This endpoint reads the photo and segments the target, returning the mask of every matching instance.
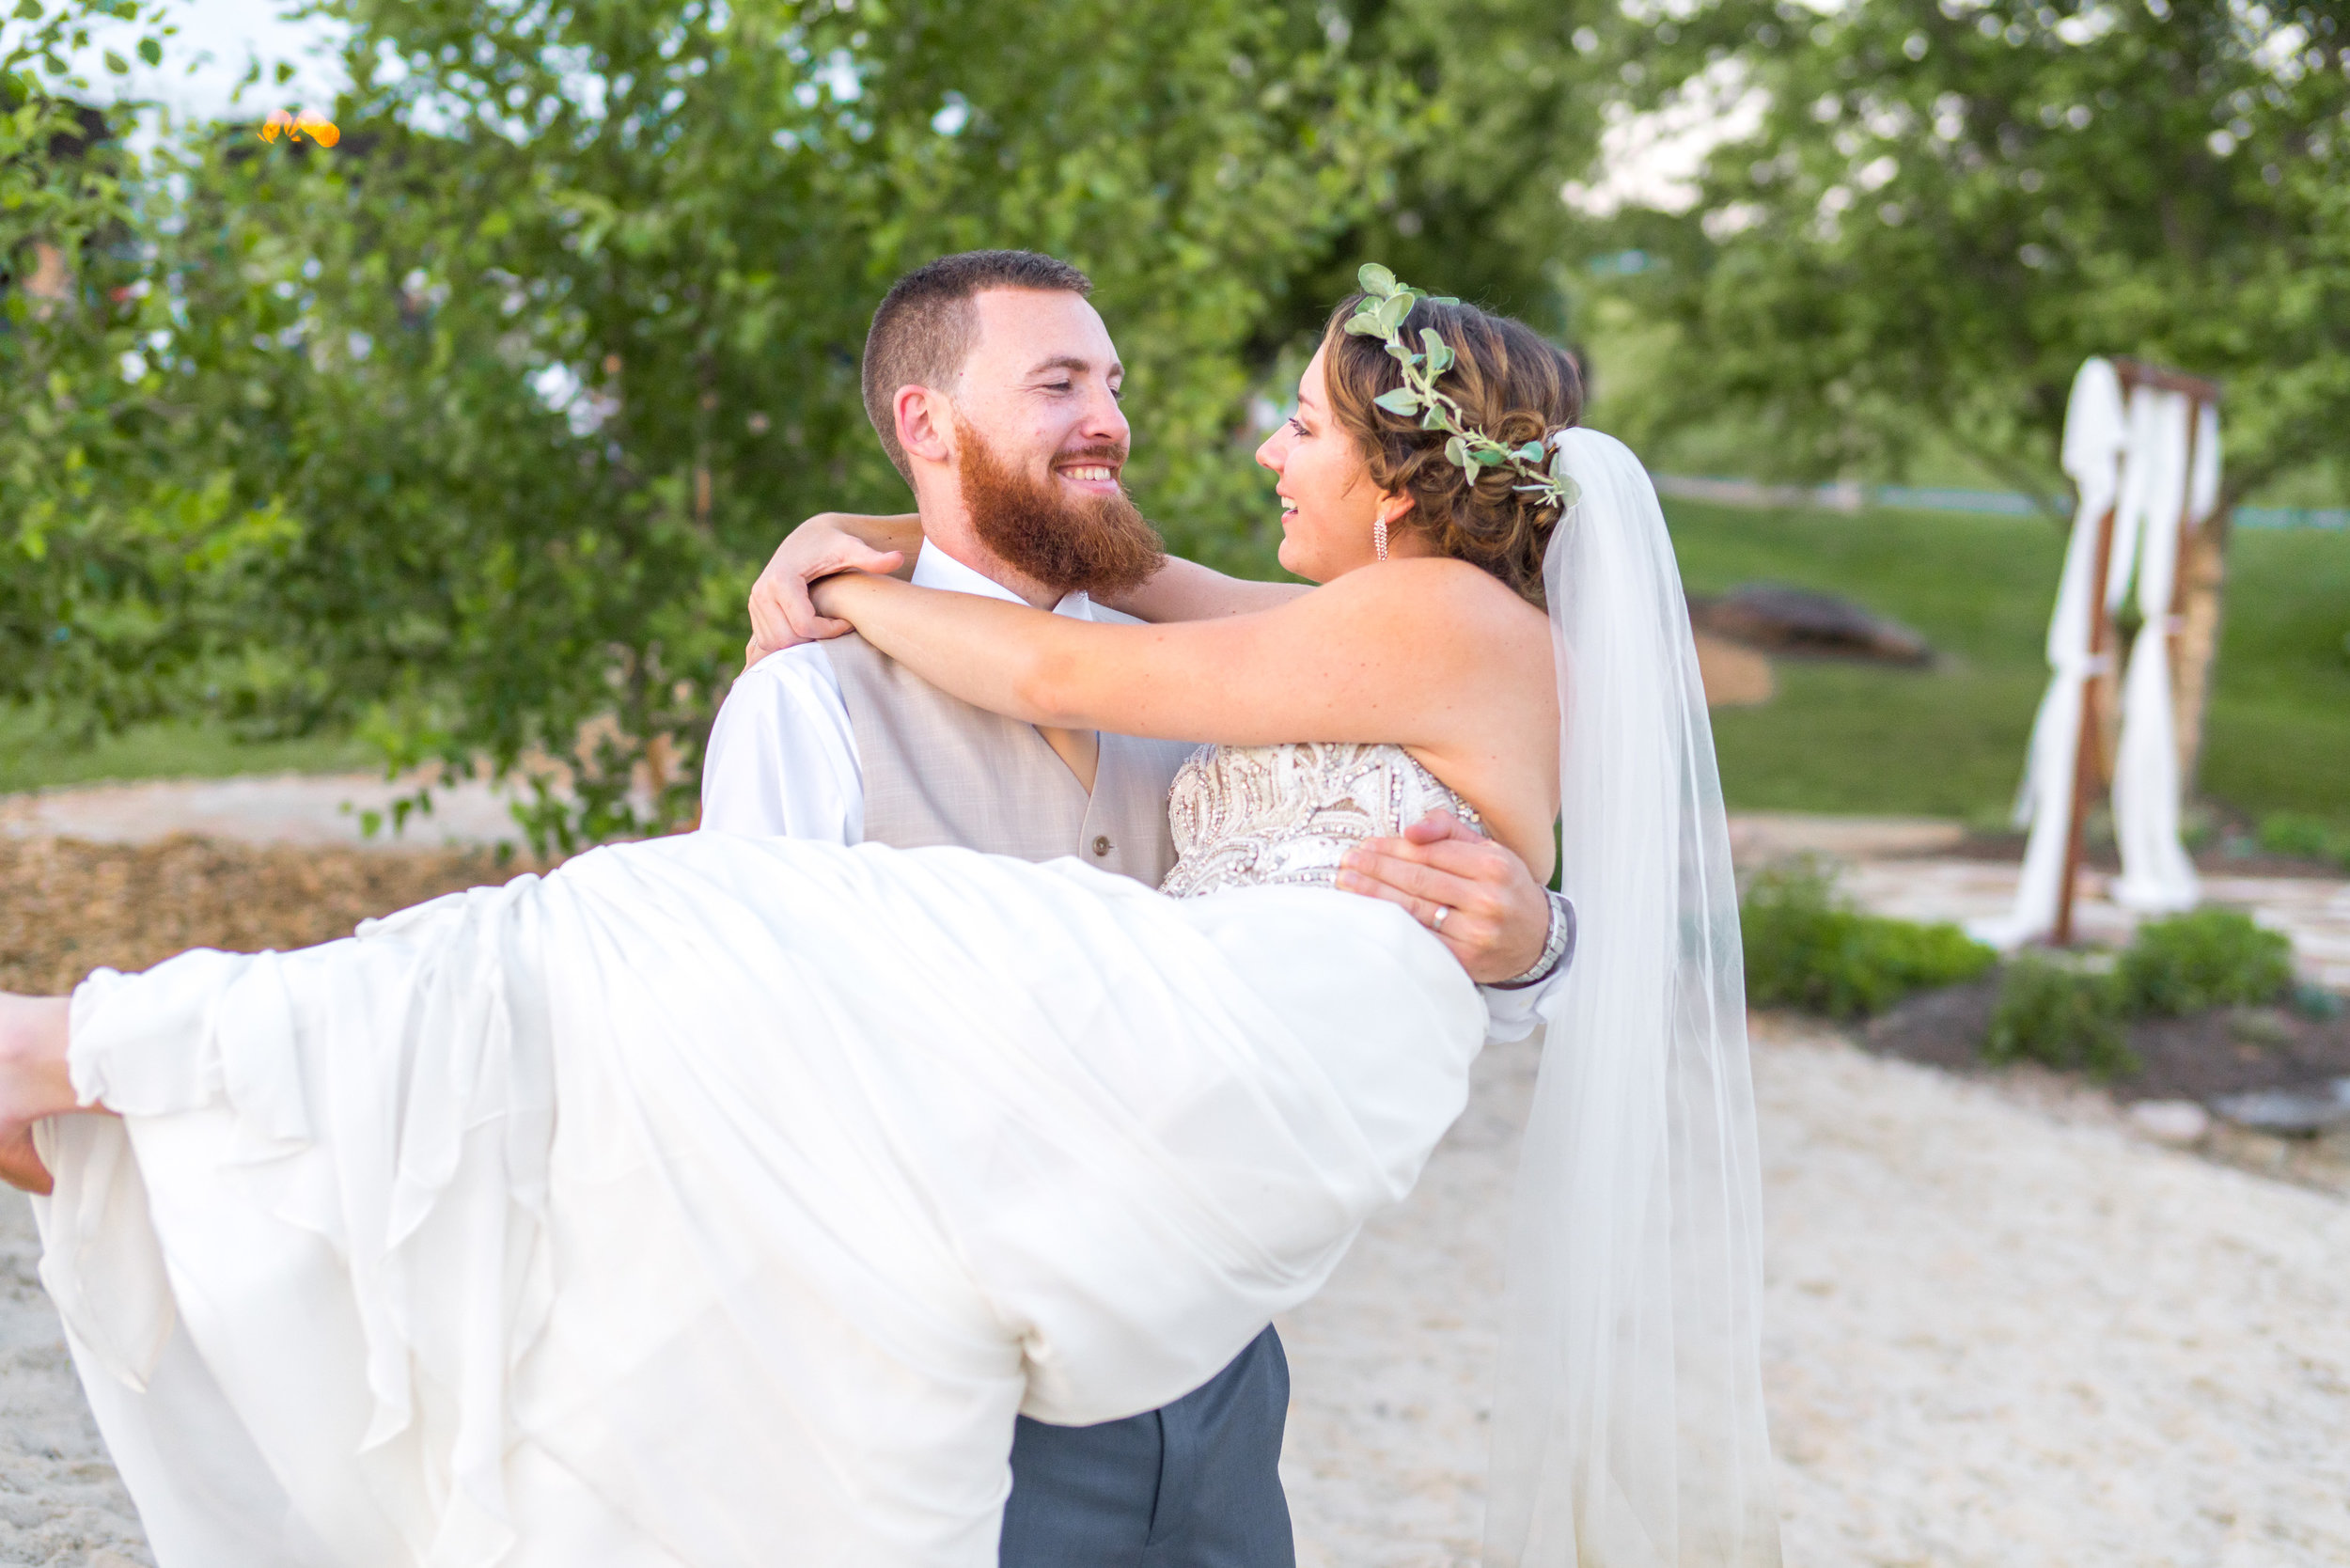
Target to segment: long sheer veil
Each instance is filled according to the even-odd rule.
[[[1485,1552],[1490,1568],[1631,1568],[1778,1564],[1780,1540],[1760,1378],[1762,1215],[1736,894],[1716,758],[1678,568],[1651,479],[1624,445],[1594,431],[1570,430],[1554,438],[1581,491],[1548,545],[1544,572],[1561,692],[1562,887],[1578,907],[1579,954],[1553,1003],[1512,1212]]]

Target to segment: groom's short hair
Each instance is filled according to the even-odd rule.
[[[975,295],[994,288],[1089,293],[1092,284],[1083,272],[1065,262],[1035,252],[998,249],[950,254],[906,274],[894,284],[876,311],[866,344],[862,367],[862,392],[867,414],[895,466],[911,483],[913,471],[895,430],[894,401],[898,389],[911,384],[947,391],[969,357],[979,335]]]

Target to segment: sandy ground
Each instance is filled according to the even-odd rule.
[[[2124,1568],[2174,1563],[2231,1568],[2350,1563],[2350,1204],[2138,1141],[2105,1104],[2084,1096],[2043,1105],[2025,1094],[1864,1055],[1825,1033],[1765,1021],[1756,1058],[1769,1223],[1765,1363],[1790,1563],[1816,1568]],[[1323,1295],[1284,1325],[1296,1380],[1287,1472],[1304,1563],[1319,1568],[1451,1568],[1475,1562],[1500,1241],[1514,1130],[1532,1058],[1522,1046],[1488,1053],[1475,1102],[1408,1204],[1371,1231]]]
[[[19,1195],[0,1190],[0,1562],[18,1568],[117,1568],[150,1564],[138,1522],[97,1434],[68,1356],[56,1315],[37,1278],[39,1248],[28,1201]]]
[[[2027,1080],[1964,1080],[1861,1054],[1824,1028],[1762,1019],[1756,1054],[1769,1224],[1766,1365],[1791,1563],[1826,1568],[2067,1568],[2350,1566],[2350,1201],[2150,1143],[2104,1100]],[[1283,1325],[1296,1377],[1286,1472],[1307,1568],[1446,1568],[1476,1561],[1501,1242],[1517,1127],[1535,1058],[1524,1045],[1487,1053],[1473,1101],[1408,1203],[1368,1233],[1324,1294]],[[148,1563],[133,1514],[97,1441],[39,1284],[28,1207],[0,1193],[0,1565],[111,1568]],[[0,800],[0,832],[41,837],[68,824],[92,838],[137,841],[193,827],[279,843],[350,842],[352,781],[245,781],[235,787],[126,790]],[[1950,919],[2005,905],[2013,870],[1939,856],[1948,824],[1753,818],[1736,823],[1742,857],[1809,847],[1855,864],[1854,892],[1886,912]],[[2248,879],[2226,892],[2295,932],[2305,963],[2330,979],[2349,974],[2350,886],[2313,880]],[[495,802],[478,800],[434,823],[460,842],[498,827]]]
[[[1756,1055],[1769,1217],[1766,1369],[1790,1563],[1821,1568],[2132,1568],[2155,1564],[2295,1568],[2350,1560],[2350,1203],[2141,1142],[2101,1102],[1971,1082],[1863,1055],[1826,1033],[1765,1019]],[[1524,1045],[1488,1053],[1473,1102],[1410,1202],[1367,1234],[1325,1293],[1284,1324],[1296,1386],[1285,1466],[1306,1568],[1451,1568],[1475,1562],[1503,1220],[1515,1133],[1534,1055]],[[28,1208],[11,1197],[0,1214],[0,1563],[106,1568],[147,1562],[133,1516],[94,1435],[39,1284]]]

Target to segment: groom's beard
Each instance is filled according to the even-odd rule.
[[[1007,465],[972,426],[958,416],[959,473],[964,498],[978,540],[1004,564],[1059,595],[1083,590],[1097,596],[1131,589],[1152,576],[1166,561],[1165,543],[1123,491],[1104,497],[1061,492],[1053,477],[1037,478]],[[1100,447],[1061,456],[1120,466],[1127,455],[1121,448]]]

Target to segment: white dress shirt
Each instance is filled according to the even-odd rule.
[[[801,643],[764,658],[736,681],[713,726],[702,774],[702,827],[732,833],[812,839],[851,845],[864,839],[864,786],[849,713],[836,672],[820,643]],[[917,554],[912,579],[914,586],[963,592],[1023,604],[1022,597],[926,541]],[[1092,620],[1090,597],[1082,591],[1063,597],[1054,613]]]
[[[702,828],[750,836],[780,836],[854,845],[864,839],[864,781],[847,703],[830,660],[819,643],[802,643],[770,655],[737,678],[713,724],[701,773]],[[912,579],[916,585],[1025,604],[1019,595],[926,541],[917,554]],[[1520,1039],[1533,1028],[1543,1002],[1567,970],[1564,964],[1543,983],[1517,991],[1481,987],[1496,1041]],[[1092,620],[1090,597],[1079,591],[1062,598],[1053,613]]]

